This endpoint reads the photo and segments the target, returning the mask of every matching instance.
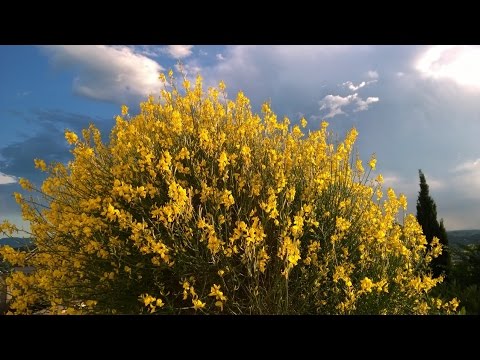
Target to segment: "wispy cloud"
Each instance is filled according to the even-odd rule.
[[[161,86],[158,76],[163,69],[157,62],[139,53],[135,52],[132,48],[124,46],[96,46],[84,45],[80,46],[70,45],[63,46],[46,46],[42,47],[51,58],[53,64],[72,68],[77,71],[73,84],[73,91],[80,95],[95,99],[121,103],[129,101],[132,97],[139,98],[157,92]]]
[[[378,79],[379,77],[379,75],[377,71],[373,70],[369,70],[367,73],[367,76],[372,79]]]
[[[365,81],[363,81],[357,85],[356,85],[351,81],[347,81],[343,83],[342,82],[342,86],[346,87],[350,90],[352,91],[356,91],[373,83],[375,83],[377,82],[378,74],[375,72],[372,73],[376,74],[376,77],[373,77],[373,80]],[[371,72],[369,71],[368,73],[370,77],[372,76]]]
[[[11,176],[24,177],[36,183],[44,179],[44,173],[41,172],[34,168],[33,158],[39,158],[44,160],[48,163],[52,161],[64,163],[71,159],[71,154],[68,150],[69,148],[64,138],[64,129],[67,128],[76,132],[80,135],[82,129],[87,127],[90,122],[94,121],[97,127],[100,131],[104,140],[108,140],[108,135],[114,122],[113,118],[111,119],[94,118],[79,114],[72,113],[59,110],[38,109],[29,112],[27,111],[18,113],[18,117],[22,117],[29,129],[35,133],[22,132],[21,136],[12,140],[9,144],[4,144],[0,149],[0,171]]]
[[[451,170],[450,172],[453,173],[452,184],[452,189],[459,193],[464,197],[480,199],[480,157],[475,160],[467,160],[461,163]]]
[[[216,56],[217,59],[221,61],[224,60],[225,60],[225,58],[221,53],[217,53]]]
[[[18,93],[17,91],[17,96],[20,97],[25,97],[31,94],[31,91],[19,91]]]
[[[144,55],[150,57],[155,57],[153,58],[159,57],[165,54],[165,49],[163,46],[151,45],[135,45],[133,46],[129,46],[129,47],[133,52]]]
[[[180,59],[185,58],[191,55],[192,51],[193,45],[169,45],[166,47],[166,51],[168,55],[175,59]]]
[[[480,171],[480,158],[475,159],[477,160],[468,160],[463,162],[458,165],[453,169],[452,168],[452,172],[469,172],[477,170]]]
[[[358,85],[356,86],[351,82],[353,81],[348,81],[346,82],[345,82],[341,85],[348,87],[348,89],[353,90],[351,91],[356,91],[361,88],[365,86],[366,84],[365,80]]]
[[[14,176],[8,175],[1,172],[0,173],[0,185],[11,184],[15,183],[17,182],[17,178]]]

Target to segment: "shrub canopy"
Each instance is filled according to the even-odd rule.
[[[239,314],[397,314],[449,312],[456,308],[456,298],[447,304],[427,294],[442,278],[432,278],[428,271],[428,262],[442,251],[437,242],[427,254],[425,237],[414,215],[405,215],[406,198],[390,189],[383,195],[381,175],[369,180],[370,171],[375,168],[375,157],[370,158],[365,172],[361,159],[352,152],[357,133],[353,127],[342,142],[333,142],[324,121],[317,131],[305,133],[306,119],[292,126],[287,118],[279,120],[268,103],[263,104],[261,115],[252,113],[248,98],[240,91],[234,101],[227,99],[224,84],[203,91],[201,77],[192,85],[184,77],[182,89],[178,89],[172,72],[160,77],[165,86],[157,100],[151,97],[140,105],[140,114],[131,117],[124,105],[107,143],[103,143],[99,131],[92,125],[83,131],[82,138],[67,130],[65,135],[72,148],[73,160],[66,165],[35,160],[35,166],[49,175],[38,190],[24,178],[20,181],[25,190],[38,191],[39,196],[28,198],[15,193],[25,219],[31,223],[31,235],[36,247],[32,252],[17,252],[6,246],[0,252],[7,262],[15,266],[34,266],[35,272],[29,275],[14,271],[6,278],[12,297],[10,308],[13,313],[30,313],[40,306],[48,307],[52,313],[150,313],[173,314],[208,313]],[[9,235],[18,229],[4,221],[1,230]]]

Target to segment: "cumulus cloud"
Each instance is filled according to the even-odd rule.
[[[226,59],[225,58],[221,53],[217,53],[219,54],[216,54],[216,58],[221,61]]]
[[[41,47],[48,53],[54,65],[73,68],[78,72],[74,79],[73,90],[80,95],[95,99],[120,103],[128,102],[132,97],[136,99],[159,91],[161,84],[157,77],[163,69],[157,62],[140,53],[135,52],[132,48],[124,46],[82,45],[66,45],[64,46],[45,46]]]
[[[365,100],[358,96],[358,92],[350,95],[343,97],[339,95],[327,95],[319,102],[320,106],[320,111],[324,110],[328,110],[328,113],[323,117],[327,118],[331,118],[337,115],[344,114],[348,114],[342,109],[349,105],[353,105],[353,112],[357,112],[364,111],[368,110],[370,104],[380,101],[378,97],[369,97]]]
[[[379,101],[379,98],[377,97],[369,97],[365,100],[364,100],[360,98],[357,99],[356,103],[357,107],[352,111],[356,112],[369,110],[368,109],[369,105],[371,104]]]
[[[17,182],[17,178],[14,176],[8,175],[1,172],[0,173],[0,185],[11,184],[15,183]]]
[[[447,79],[452,80],[458,84],[473,89],[480,90],[480,46],[448,45],[449,46],[433,46],[427,49],[418,59],[415,66],[418,71],[426,77],[437,79]]]
[[[175,59],[180,59],[188,57],[192,54],[192,51],[193,45],[169,45],[166,47],[166,51],[168,55]]]
[[[281,114],[291,117],[299,111],[304,112],[307,116],[318,115],[318,100],[332,92],[339,80],[339,73],[347,79],[354,79],[372,67],[370,65],[361,70],[353,69],[350,62],[351,57],[364,58],[373,52],[372,46],[326,46],[284,45],[260,46],[256,45],[240,46],[233,45],[220,49],[212,47],[211,52],[208,48],[204,49],[212,54],[221,53],[225,60],[212,62],[205,61],[202,65],[203,69],[202,74],[206,81],[206,86],[214,86],[221,80],[225,81],[230,94],[234,96],[239,89],[252,99],[252,108],[258,112],[262,102],[271,99],[273,106],[281,104]]]
[[[326,110],[330,111],[325,116],[325,118],[330,118],[342,114],[347,114],[341,108],[350,104],[357,99],[358,95],[356,92],[355,94],[344,97],[337,95],[327,95],[319,102],[320,106],[320,110]]]

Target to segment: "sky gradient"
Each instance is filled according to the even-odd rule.
[[[269,101],[279,117],[288,116],[295,123],[303,116],[309,121],[309,129],[318,130],[322,118],[330,122],[330,128],[341,137],[354,125],[359,132],[357,148],[364,161],[374,152],[377,156],[377,172],[384,176],[385,184],[406,195],[409,201],[408,212],[414,213],[419,186],[418,169],[422,169],[430,187],[430,193],[437,205],[438,217],[444,219],[447,230],[480,228],[480,59],[480,47],[474,46],[196,46],[190,45],[131,46],[0,46],[0,221],[6,219],[21,225],[20,211],[11,194],[20,190],[18,179],[23,176],[40,185],[43,174],[34,168],[33,158],[68,162],[70,155],[63,133],[66,128],[78,132],[93,121],[106,139],[122,104],[129,105],[131,114],[138,111],[138,104],[150,94],[156,94],[161,87],[158,73],[174,68],[181,59],[188,76],[202,75],[206,86],[215,85],[224,80],[231,98],[241,89],[251,101],[254,111],[259,111],[262,102]]]

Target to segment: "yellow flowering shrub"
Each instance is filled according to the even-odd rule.
[[[12,313],[27,314],[42,305],[52,313],[267,314],[419,314],[453,312],[458,304],[455,299],[447,303],[431,297],[428,292],[443,279],[432,278],[427,263],[441,251],[440,244],[427,254],[425,237],[414,216],[404,214],[406,199],[388,188],[384,195],[381,175],[370,181],[370,171],[377,165],[375,156],[371,157],[365,170],[359,157],[352,153],[357,131],[353,128],[341,142],[332,142],[326,121],[315,131],[304,133],[306,119],[292,126],[288,118],[279,121],[267,102],[262,107],[261,115],[252,113],[248,98],[240,92],[233,101],[226,97],[224,82],[205,91],[199,76],[193,86],[185,79],[180,90],[171,72],[168,77],[160,76],[165,86],[158,101],[151,97],[140,105],[140,115],[129,116],[127,107],[123,105],[107,144],[102,141],[99,131],[92,125],[80,136],[68,130],[64,135],[72,147],[73,160],[66,165],[35,160],[35,167],[50,174],[38,190],[25,179],[20,182],[27,191],[37,191],[40,195],[29,199],[16,195],[25,219],[31,223],[31,235],[36,247],[31,253],[19,253],[8,247],[0,248],[0,255],[12,266],[34,266],[33,274],[12,273],[6,280],[12,296],[10,307]],[[4,221],[0,231],[10,235],[18,229]]]

